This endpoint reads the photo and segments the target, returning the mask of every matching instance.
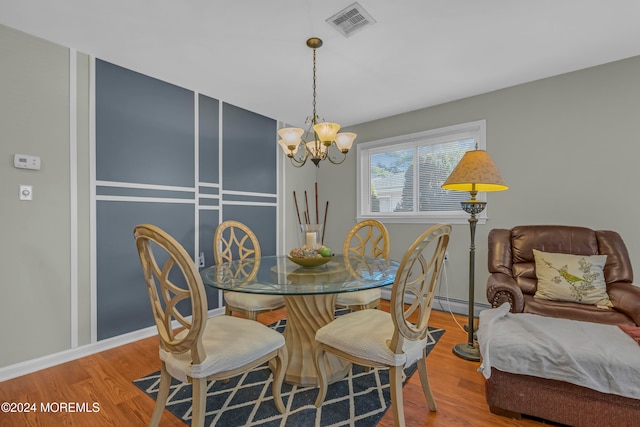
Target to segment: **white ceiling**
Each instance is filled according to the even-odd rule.
[[[301,127],[312,109],[312,52],[304,42],[314,35],[324,40],[324,46],[317,51],[318,73],[318,115],[347,126],[625,58],[640,55],[640,0],[358,0],[377,22],[347,39],[324,21],[354,0],[63,0],[0,0],[0,23],[114,63]]]

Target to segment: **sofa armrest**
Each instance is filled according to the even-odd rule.
[[[632,319],[638,327],[640,324],[640,287],[636,286],[627,282],[615,282],[607,285],[607,291],[615,309],[623,313]]]
[[[487,282],[487,298],[492,307],[497,307],[505,302],[509,302],[511,306],[511,312],[516,313],[523,312],[524,306],[524,299],[522,291],[516,282],[514,278],[506,274],[497,272],[490,275]]]

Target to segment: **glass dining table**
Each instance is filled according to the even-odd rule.
[[[284,334],[289,356],[289,361],[284,380],[293,385],[313,386],[318,384],[313,355],[316,331],[333,320],[335,316],[335,303],[337,294],[381,287],[392,284],[399,265],[396,261],[386,259],[336,255],[326,264],[314,267],[303,267],[294,263],[286,256],[264,256],[258,259],[248,259],[235,261],[209,267],[201,271],[204,284],[226,291],[260,294],[280,295],[284,297],[287,313],[287,318]],[[329,381],[334,382],[346,376],[350,369],[350,364],[332,355],[326,354],[324,362],[326,367]]]

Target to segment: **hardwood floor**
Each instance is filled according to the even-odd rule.
[[[0,402],[9,402],[35,404],[37,412],[25,413],[0,413],[0,426],[145,426],[149,421],[155,402],[132,384],[133,380],[159,370],[158,338],[153,337],[0,383]],[[419,376],[414,374],[404,388],[405,417],[407,426],[453,427],[458,426],[541,426],[545,424],[531,419],[515,420],[491,414],[488,409],[484,395],[484,378],[476,371],[480,363],[466,361],[455,356],[451,350],[455,344],[466,342],[466,334],[454,321],[450,313],[433,310],[430,325],[445,329],[445,333],[427,359],[430,381],[439,410],[434,413],[429,412],[420,387]],[[61,410],[60,406],[67,402],[86,403],[88,408],[94,409],[93,405],[97,403],[97,412],[74,412]],[[166,410],[162,417],[161,426],[186,426]],[[260,321],[268,324],[286,315],[286,310],[260,315]],[[388,411],[377,426],[392,427],[394,423],[391,411]],[[459,323],[464,324],[465,317],[457,317]],[[42,405],[50,412],[41,412]],[[388,310],[388,302],[382,308]]]

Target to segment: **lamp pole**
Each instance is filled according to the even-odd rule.
[[[508,188],[493,161],[485,150],[479,150],[476,144],[476,150],[467,151],[441,187],[446,190],[463,191],[470,191],[471,199],[460,203],[462,209],[470,215],[469,221],[470,227],[469,273],[468,323],[467,327],[468,337],[467,343],[454,345],[453,353],[466,360],[473,361],[481,361],[480,349],[474,343],[474,299],[475,288],[474,284],[475,278],[475,233],[478,220],[476,216],[486,208],[486,202],[477,200],[476,196],[479,191],[485,192],[490,191],[502,191]]]
[[[480,361],[481,357],[478,347],[474,343],[474,298],[475,288],[474,284],[475,280],[475,239],[476,225],[478,221],[476,215],[482,212],[485,208],[486,202],[476,200],[477,191],[474,188],[471,192],[471,199],[461,203],[462,210],[470,214],[469,223],[470,229],[469,266],[469,275],[468,320],[467,330],[468,336],[467,343],[463,344],[458,344],[453,347],[454,354],[466,360],[473,361]]]

